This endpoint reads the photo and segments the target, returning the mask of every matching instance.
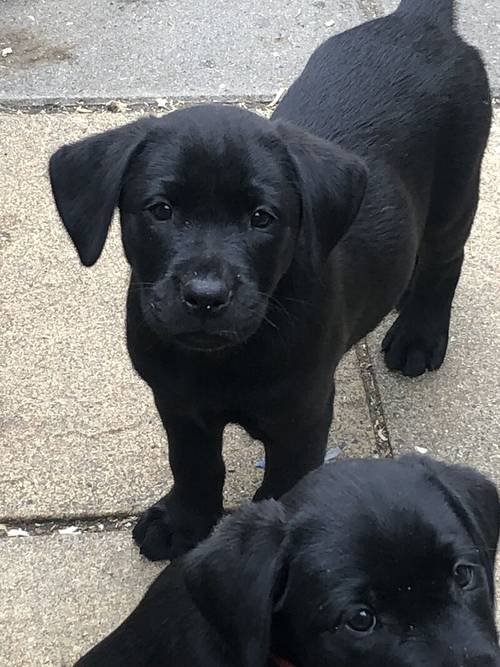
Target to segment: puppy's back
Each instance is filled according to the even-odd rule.
[[[468,123],[483,127],[487,135],[491,119],[491,99],[486,71],[479,53],[456,33],[453,26],[453,2],[446,0],[404,0],[399,8],[390,15],[364,24],[330,38],[313,53],[303,72],[287,93],[275,113],[275,117],[290,121],[326,139],[333,140],[361,155],[383,154],[397,165],[403,144],[408,155],[433,146],[442,128],[446,129],[450,120],[466,108]]]

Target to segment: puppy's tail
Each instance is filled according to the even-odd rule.
[[[455,13],[455,0],[401,0],[397,13],[409,15],[419,15],[429,17],[440,26],[444,28],[454,27],[456,18]]]

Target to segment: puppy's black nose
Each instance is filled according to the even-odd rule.
[[[224,281],[217,277],[208,275],[203,277],[194,277],[185,282],[181,287],[181,297],[184,303],[189,309],[209,313],[219,313],[229,305],[232,296],[232,292]]]

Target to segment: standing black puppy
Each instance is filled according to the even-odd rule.
[[[141,517],[134,535],[144,554],[154,559],[178,556],[206,536],[221,513],[224,476],[222,433],[227,422],[237,422],[265,444],[267,467],[257,498],[280,497],[302,476],[322,462],[332,415],[333,376],[340,357],[402,299],[399,317],[383,341],[387,365],[413,377],[441,365],[447,346],[451,306],[462,264],[464,247],[477,207],[481,163],[491,124],[491,105],[487,77],[479,54],[453,32],[453,0],[404,0],[396,13],[331,38],[314,53],[301,76],[291,87],[270,121],[236,108],[205,106],[175,112],[161,119],[146,119],[60,149],[51,159],[50,172],[57,208],[85,266],[94,264],[101,252],[115,207],[120,209],[124,249],[132,270],[127,313],[128,348],[135,368],[150,386],[168,436],[174,489]]]

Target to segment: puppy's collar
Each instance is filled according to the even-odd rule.
[[[274,663],[275,667],[295,667],[289,661],[279,657],[273,656],[272,659]]]

